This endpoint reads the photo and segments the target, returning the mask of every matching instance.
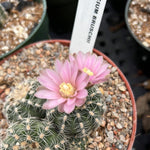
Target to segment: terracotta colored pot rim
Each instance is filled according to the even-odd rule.
[[[104,59],[113,66],[116,67],[119,74],[123,81],[124,81],[130,96],[132,103],[133,114],[132,133],[128,147],[128,149],[126,150],[131,150],[135,139],[136,129],[137,121],[137,117],[136,106],[134,96],[131,88],[126,78],[122,72],[111,59],[110,59],[104,54],[96,49],[92,49],[94,50],[92,51],[98,55],[104,56],[103,57]],[[37,44],[38,43],[42,43],[40,42],[47,43],[52,43],[59,42],[64,45],[69,46],[70,42],[71,41],[67,40],[56,39],[54,40],[46,40],[33,43],[26,46],[17,51],[16,51],[1,61],[0,60],[0,65],[6,60],[13,55],[17,54],[23,50],[24,49],[26,49]]]

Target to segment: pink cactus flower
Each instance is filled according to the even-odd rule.
[[[78,67],[74,62],[70,62],[67,60],[63,63],[57,60],[55,64],[55,70],[53,70],[47,69],[42,72],[38,78],[38,80],[42,86],[41,86],[35,94],[36,97],[44,99],[48,99],[47,100],[43,105],[43,109],[51,109],[57,106],[58,106],[58,111],[63,112],[70,114],[75,108],[75,106],[81,106],[85,103],[88,93],[86,89],[84,88],[88,85],[89,79],[88,75],[80,71],[79,71]]]
[[[106,77],[110,72],[110,70],[108,68],[109,65],[103,61],[103,57],[102,56],[98,56],[95,54],[87,53],[85,54],[81,52],[78,53],[73,56],[70,55],[70,61],[75,61],[77,64],[80,70],[85,73],[89,75],[89,79],[90,85],[92,85],[106,81]]]

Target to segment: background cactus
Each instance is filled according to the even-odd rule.
[[[82,107],[78,108],[78,107],[70,114],[62,113],[58,112],[58,111],[56,108],[48,111],[46,113],[48,119],[53,121],[59,131],[70,137],[81,138],[79,137],[84,137],[88,135],[94,130],[98,128],[101,124],[101,120],[106,108],[104,101],[101,98],[101,93],[97,86],[93,86],[88,89],[88,94],[87,99],[85,103]]]
[[[9,122],[14,122],[18,120],[23,120],[21,119],[26,118],[29,116],[41,118],[44,118],[46,114],[46,111],[41,108],[45,100],[41,99],[38,98],[34,96],[34,95],[36,91],[39,86],[39,83],[32,80],[28,80],[24,82],[17,85],[16,86],[16,87],[7,98],[4,106],[3,113],[4,113],[6,117]]]
[[[1,27],[5,24],[8,17],[8,13],[7,13],[4,8],[0,3],[0,27]]]
[[[35,150],[33,149],[40,150],[62,150],[66,149],[67,140],[66,140],[65,136],[60,133],[56,133],[53,126],[51,122],[49,122],[46,120],[42,120],[40,121],[35,118],[31,117],[33,118],[25,118],[21,121],[16,122],[10,125],[7,132],[7,136],[3,142],[2,145],[2,149],[5,150],[11,150],[9,149],[16,150]]]

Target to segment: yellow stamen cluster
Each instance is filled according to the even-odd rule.
[[[59,91],[63,97],[67,98],[72,96],[72,94],[73,96],[75,92],[75,88],[69,83],[62,82],[64,83],[61,83],[59,87],[60,87],[60,90]]]
[[[81,70],[89,75],[89,76],[93,76],[94,74],[92,71],[85,67],[86,68],[84,68]]]

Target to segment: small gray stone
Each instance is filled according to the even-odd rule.
[[[111,102],[111,97],[112,99],[111,95],[108,95],[107,99],[106,97],[106,102]]]
[[[122,129],[123,128],[121,124],[119,123],[117,123],[116,126],[118,129]]]
[[[121,86],[120,85],[119,90],[124,92],[126,89],[126,87],[125,86]]]

